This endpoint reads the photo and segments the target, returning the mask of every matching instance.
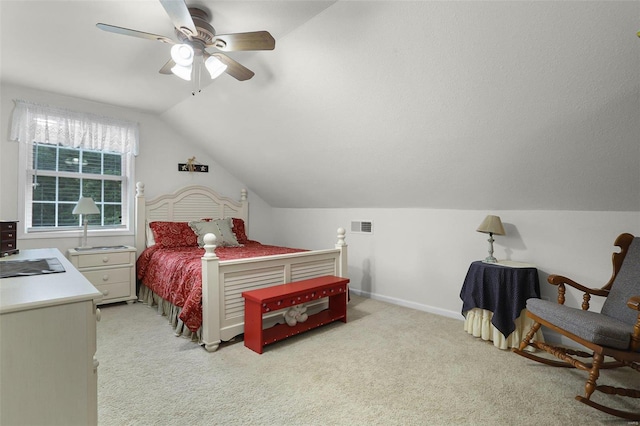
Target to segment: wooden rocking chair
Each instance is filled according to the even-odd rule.
[[[595,390],[607,394],[636,398],[640,398],[640,389],[620,388],[596,384],[600,369],[609,368],[628,367],[640,373],[640,238],[629,234],[621,234],[614,243],[622,250],[618,253],[612,255],[613,273],[608,283],[599,289],[588,288],[568,278],[557,275],[551,275],[547,278],[549,283],[558,287],[558,303],[531,298],[527,302],[527,315],[534,320],[534,324],[518,348],[513,348],[513,352],[528,358],[551,366],[576,368],[589,372],[585,387],[585,396],[576,396],[577,400],[597,409],[612,415],[631,420],[640,420],[640,411],[624,411],[599,404],[590,399]],[[536,332],[543,325],[589,349],[592,353],[560,347],[533,340]],[[565,306],[565,284],[584,292],[582,310]],[[604,296],[606,300],[600,313],[589,311],[590,295]],[[523,351],[528,345],[549,353],[562,361],[548,359]],[[586,363],[575,358],[592,358],[592,362]],[[605,357],[612,359],[605,362]]]

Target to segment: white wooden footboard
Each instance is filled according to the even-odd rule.
[[[342,227],[338,231],[338,241],[335,249],[312,251],[247,259],[242,259],[220,262],[214,252],[215,237],[209,233],[205,238],[205,254],[202,259],[203,271],[203,318],[202,341],[207,351],[215,351],[221,342],[228,340],[244,332],[244,301],[240,293],[244,291],[307,279],[326,275],[347,276],[347,246],[344,241],[345,231]],[[268,327],[282,318],[282,313],[275,312],[263,321]],[[326,300],[307,305],[310,313],[326,308]]]

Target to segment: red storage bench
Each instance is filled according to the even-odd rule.
[[[260,354],[263,352],[264,346],[282,340],[286,338],[335,321],[347,322],[347,299],[349,279],[335,276],[324,276],[255,290],[243,292],[242,296],[245,300],[244,320],[244,343],[246,347]],[[329,302],[329,308],[311,316],[304,322],[290,326],[285,323],[276,325],[267,329],[263,329],[263,314],[317,300],[327,297]]]

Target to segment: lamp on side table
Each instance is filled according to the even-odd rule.
[[[100,214],[100,211],[91,197],[85,197],[81,196],[77,204],[71,213],[75,215],[82,214],[82,217],[84,226],[83,239],[83,245],[79,248],[88,248],[87,240],[87,236],[88,220],[87,215],[92,214]]]
[[[493,244],[494,240],[493,238],[493,234],[500,235],[505,235],[505,231],[499,216],[491,215],[487,215],[486,217],[477,229],[477,232],[488,233],[490,236],[488,240],[489,244],[489,256],[485,258],[484,262],[489,263],[496,263],[497,259],[493,255]]]

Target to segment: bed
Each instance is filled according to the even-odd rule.
[[[172,249],[181,253],[182,258],[176,262],[182,270],[191,269],[197,276],[194,282],[187,284],[181,279],[172,279],[171,286],[177,289],[189,285],[196,288],[188,295],[172,304],[171,297],[161,297],[160,292],[166,296],[167,289],[154,289],[153,277],[145,271],[138,275],[140,287],[139,298],[146,303],[157,305],[162,313],[169,316],[177,334],[189,333],[209,352],[217,350],[221,342],[230,340],[244,332],[244,302],[241,292],[326,275],[347,276],[347,248],[344,228],[338,228],[335,247],[323,250],[311,250],[284,248],[277,254],[269,254],[278,248],[262,244],[248,239],[241,249],[243,253],[236,257],[232,247],[216,248],[217,237],[209,233],[201,236],[203,247],[191,247],[187,250]],[[244,225],[244,230],[248,235],[249,221],[247,191],[242,189],[239,201],[219,195],[212,189],[202,186],[188,186],[170,194],[163,195],[150,200],[145,199],[144,183],[136,183],[135,211],[136,231],[135,241],[138,257],[138,269],[145,262],[162,251],[153,245],[153,234],[150,230],[150,224],[160,222],[175,223],[228,218]],[[267,327],[283,321],[282,312],[277,311],[265,316],[264,323]],[[306,306],[310,314],[327,308],[326,299]],[[185,317],[185,309],[194,311],[201,316],[201,323],[191,317],[177,321],[176,317]],[[252,248],[254,253],[247,254],[247,250]]]

